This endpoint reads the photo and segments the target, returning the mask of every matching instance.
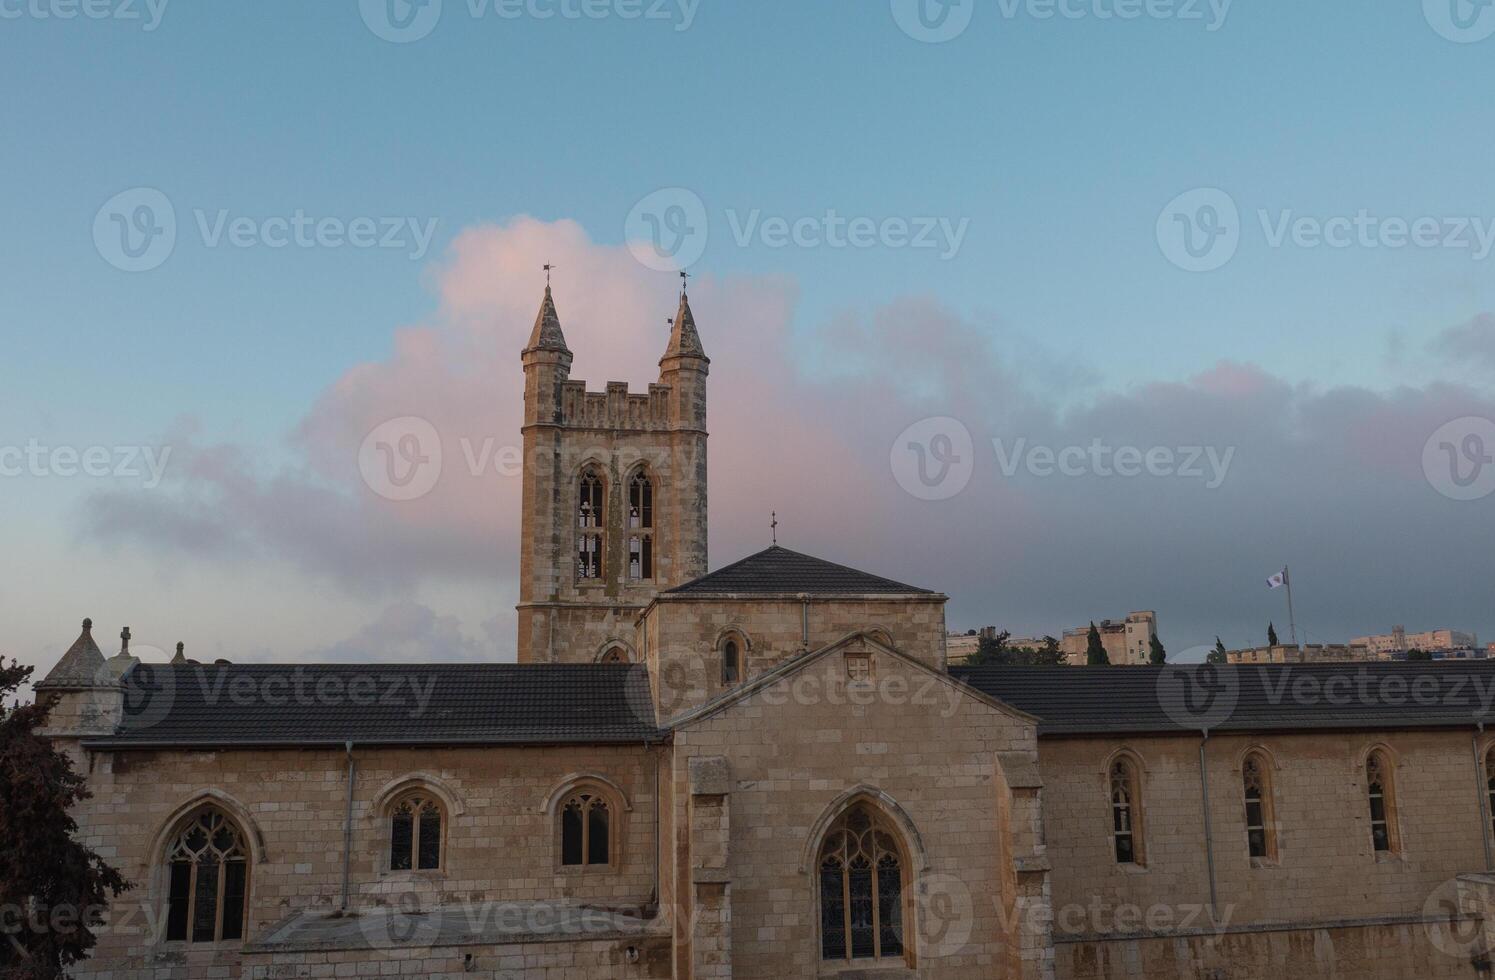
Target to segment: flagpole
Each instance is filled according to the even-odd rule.
[[[1294,648],[1298,648],[1295,625],[1292,596],[1291,581],[1288,566],[1285,565],[1283,572],[1284,583],[1287,590],[1287,598],[1290,622],[1290,634]]]

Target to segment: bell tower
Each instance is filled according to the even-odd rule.
[[[518,656],[520,663],[580,663],[601,660],[637,660],[634,620],[656,593],[704,575],[707,569],[707,467],[706,386],[709,364],[684,290],[660,366],[659,380],[644,393],[631,393],[626,382],[608,382],[602,392],[587,391],[586,382],[569,378],[573,356],[566,343],[551,288],[547,285],[528,345],[521,354],[525,374]]]

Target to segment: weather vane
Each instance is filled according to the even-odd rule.
[[[771,532],[773,545],[777,546],[777,531],[778,523],[776,517],[776,512],[772,512]]]
[[[681,295],[684,296],[686,294],[688,286],[688,279],[692,277],[687,271],[681,270],[679,274],[681,278]]]
[[[552,264],[545,264],[543,267],[546,274],[547,286],[550,286],[551,282],[551,272],[556,266]]]

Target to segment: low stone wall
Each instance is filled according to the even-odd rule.
[[[568,980],[627,980],[670,977],[670,945],[668,937],[640,937],[623,941],[537,942],[513,945],[442,947],[418,950],[359,951],[246,956],[242,980],[291,980],[295,978],[373,977],[416,977],[434,980],[469,980],[474,976],[505,980],[525,980],[536,977],[564,977]]]
[[[1436,918],[1327,924],[1320,927],[1288,928],[1251,927],[1216,933],[1128,938],[1056,938],[1056,980],[1156,980],[1178,978],[1225,980],[1320,978],[1339,980],[1468,980],[1491,977],[1487,968],[1481,969],[1477,944],[1466,940],[1480,933],[1481,923],[1473,918],[1458,923]]]
[[[536,977],[564,977],[568,980],[656,980],[670,977],[670,939],[666,936],[639,936],[626,939],[540,942],[494,945],[471,945],[407,949],[247,953],[230,957],[178,952],[120,962],[101,970],[80,970],[69,973],[72,980],[200,980],[205,977],[240,978],[244,980],[290,980],[294,978],[409,977],[455,980],[477,976],[500,980],[525,980]]]

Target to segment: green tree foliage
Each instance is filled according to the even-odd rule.
[[[1059,641],[1051,636],[1045,636],[1040,648],[1026,647],[1015,648],[1010,645],[1010,632],[1004,631],[993,637],[984,637],[979,641],[978,650],[967,663],[974,666],[1053,666],[1065,663],[1064,655],[1060,651]]]
[[[983,636],[979,639],[977,651],[967,660],[967,664],[973,666],[988,666],[1003,665],[1009,662],[1010,651],[1008,647],[1010,632],[1004,631],[993,637]]]
[[[1099,631],[1093,620],[1090,624],[1087,640],[1087,665],[1093,666],[1110,664],[1109,658],[1102,643]]]
[[[0,980],[58,980],[93,947],[108,901],[130,887],[120,873],[75,837],[78,828],[69,810],[90,795],[68,756],[37,732],[45,727],[55,700],[43,697],[31,704],[4,708],[30,676],[34,668],[0,661]]]

